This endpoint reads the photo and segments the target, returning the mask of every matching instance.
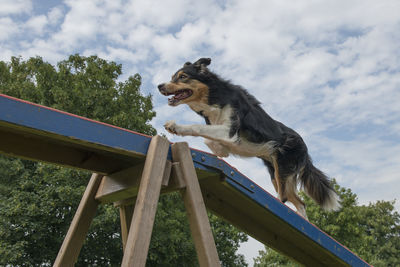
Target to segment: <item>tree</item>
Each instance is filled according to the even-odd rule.
[[[141,78],[139,74],[135,74],[123,82],[118,82],[118,77],[122,74],[121,65],[101,59],[95,56],[87,57],[73,55],[54,66],[37,57],[24,61],[19,57],[12,57],[10,62],[0,62],[0,93],[16,97],[150,135],[154,135],[156,131],[148,122],[155,116],[150,95],[144,97],[140,92]],[[51,265],[55,258],[89,179],[90,173],[47,164],[0,156],[0,265],[16,265],[20,266]],[[196,266],[196,258],[182,204],[175,195],[161,196],[149,254],[149,267],[159,263],[165,266],[171,266],[175,263],[186,262],[188,266]],[[82,249],[76,266],[96,265],[101,266],[119,265],[122,257],[119,216],[118,211],[111,205],[101,205],[89,231],[88,236]],[[235,255],[239,242],[246,240],[246,236],[218,219],[215,224],[216,240],[223,261],[235,260],[240,263],[241,255]],[[223,233],[224,240],[218,237],[219,232]],[[231,247],[225,247],[229,241]]]
[[[192,239],[184,205],[179,193],[177,193],[161,196],[158,206],[155,224],[149,251],[149,256],[147,260],[147,266],[152,266],[156,267],[161,266],[170,267],[179,266],[198,266],[198,262],[196,253]],[[247,235],[238,231],[236,228],[213,215],[209,213],[209,217],[218,253],[223,266],[229,267],[240,266],[247,266],[243,255],[235,255],[240,243],[247,241]]]
[[[351,190],[338,186],[335,181],[335,187],[341,199],[342,209],[337,212],[328,212],[324,211],[309,198],[303,195],[307,208],[307,213],[309,220],[335,239],[347,247],[366,261],[375,266],[400,266],[400,260],[399,256],[400,254],[400,216],[394,207],[394,201],[379,201],[365,205],[357,206],[357,196]],[[296,265],[287,258],[267,247],[265,251],[261,251],[259,257],[255,258],[256,266],[271,266],[280,262],[279,266],[294,266]]]
[[[139,74],[130,77],[124,82],[117,82],[118,76],[122,74],[122,66],[112,62],[108,62],[95,56],[87,57],[82,57],[78,55],[71,55],[69,59],[59,62],[56,68],[39,57],[31,58],[27,62],[18,57],[12,57],[10,63],[0,62],[0,92],[12,96],[79,115],[150,135],[154,135],[157,131],[148,123],[155,115],[152,105],[151,96],[142,96],[140,92],[141,78]]]

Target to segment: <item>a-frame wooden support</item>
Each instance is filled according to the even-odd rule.
[[[124,250],[124,255],[122,261],[122,266],[145,266],[159,197],[163,185],[167,187],[168,191],[180,190],[188,215],[189,222],[200,265],[201,266],[220,266],[218,255],[196,173],[187,143],[177,143],[172,145],[173,164],[167,161],[167,157],[169,146],[168,140],[159,136],[154,136],[151,141],[143,168],[133,170],[141,171],[140,183],[137,194],[132,194],[131,198],[135,196],[135,204],[125,200],[130,198],[126,192],[120,195],[122,199],[115,199],[116,205],[120,207],[121,233]],[[107,195],[103,192],[115,191],[115,185],[100,174],[93,174],[86,189],[60,250],[53,266],[73,266],[76,262],[91,222],[95,215],[99,202],[97,197]],[[126,181],[126,177],[123,177],[124,183],[118,185],[118,190],[123,190],[126,182],[130,186],[138,181]],[[174,179],[169,179],[172,172]]]

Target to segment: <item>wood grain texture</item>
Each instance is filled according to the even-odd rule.
[[[180,143],[176,143],[172,145],[173,162],[179,162],[180,169],[186,186],[181,192],[187,212],[191,231],[198,257],[200,266],[204,267],[205,266],[213,267],[220,266],[220,263],[215,244],[202,195],[199,183],[191,156],[189,148],[187,143],[184,142]]]
[[[120,206],[119,207],[120,214],[121,230],[121,236],[123,247],[123,249],[125,249],[129,232],[130,226],[131,223],[134,210],[134,205],[122,205]]]
[[[135,208],[130,227],[126,246],[124,250],[124,255],[122,263],[122,266],[127,266],[144,267],[146,262],[156,211],[161,188],[161,185],[164,174],[169,146],[168,140],[159,136],[154,136],[151,141],[144,166],[138,194],[135,205]]]

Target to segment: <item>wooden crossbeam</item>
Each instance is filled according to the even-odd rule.
[[[142,173],[144,166],[144,162],[118,172],[110,175],[104,176],[97,192],[95,198],[102,203],[110,203],[114,202],[137,195],[142,175]]]
[[[124,199],[132,198],[137,196],[144,166],[144,162],[112,174],[110,175],[104,176],[95,198],[102,203],[114,203]],[[181,176],[178,162],[172,163],[167,160],[166,163],[162,180],[162,192],[164,193],[178,190],[184,186]]]

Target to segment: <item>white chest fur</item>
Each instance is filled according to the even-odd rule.
[[[232,109],[229,105],[226,106],[221,109],[220,107],[216,106],[211,106],[206,104],[200,103],[189,103],[190,108],[196,112],[200,113],[200,111],[203,115],[203,116],[207,117],[211,124],[214,125],[223,125],[230,126],[231,122],[231,118],[233,110]]]

